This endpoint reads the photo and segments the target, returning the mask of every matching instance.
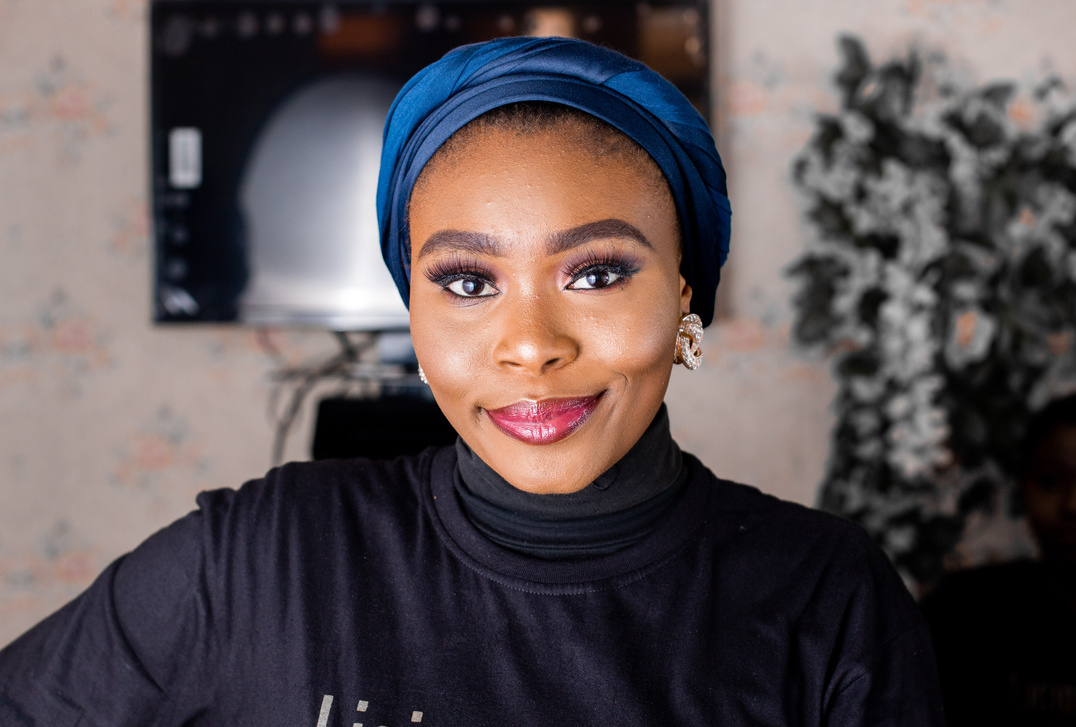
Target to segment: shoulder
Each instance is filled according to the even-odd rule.
[[[1042,564],[1026,560],[988,565],[954,572],[949,574],[923,598],[922,609],[927,618],[935,627],[950,622],[969,623],[969,619],[992,618],[1000,614],[1019,608],[1030,601],[1036,601],[1043,584]]]
[[[202,514],[217,519],[225,519],[233,526],[244,520],[281,523],[289,521],[323,520],[337,513],[359,513],[377,510],[383,514],[387,511],[413,511],[417,506],[422,485],[428,481],[431,463],[438,449],[432,448],[418,455],[382,460],[360,458],[289,463],[271,470],[263,477],[249,481],[237,489],[227,488],[201,492],[196,499]]]
[[[788,618],[829,621],[854,613],[877,621],[869,627],[877,630],[881,639],[922,623],[913,599],[886,555],[859,525],[839,517],[765,494],[756,488],[712,477],[707,533],[724,568],[731,568],[749,578],[754,592],[762,601],[786,605]]]
[[[928,598],[968,593],[976,595],[988,595],[991,591],[1006,590],[1014,587],[1029,586],[1039,579],[1042,564],[1031,560],[1018,560],[1008,562],[991,564],[955,571],[947,574],[938,586],[929,594]]]
[[[424,489],[428,484],[433,458],[440,449],[429,449],[418,455],[387,460],[353,459],[286,464],[236,489],[224,489],[204,492],[198,496],[198,549],[203,555],[207,580],[225,587],[240,581],[239,575],[254,577],[268,569],[288,569],[288,563],[322,563],[347,558],[374,557],[407,548],[425,533],[426,508],[421,507]]]
[[[726,540],[730,546],[749,548],[759,557],[787,558],[799,563],[810,561],[818,565],[843,563],[864,565],[879,562],[889,569],[889,561],[861,526],[836,515],[777,498],[754,487],[717,477],[691,457],[694,465],[705,471],[710,478],[711,495],[709,511],[710,527],[715,536]]]
[[[224,580],[236,574],[245,564],[285,558],[281,553],[298,553],[350,538],[358,543],[357,535],[370,528],[384,530],[415,519],[422,485],[427,479],[435,448],[414,456],[381,461],[362,459],[291,463],[270,470],[264,477],[247,482],[237,489],[225,488],[201,492],[197,497],[197,509],[151,537],[127,557],[121,574],[135,574],[138,582],[155,572],[182,571],[189,582],[203,577],[197,574],[199,568],[214,572]],[[165,562],[173,563],[172,568],[163,568]]]
[[[837,516],[781,500],[752,487],[712,477],[708,529],[722,581],[733,584],[734,591],[726,598],[743,611],[738,614],[744,624],[756,624],[762,635],[787,634],[800,662],[826,676],[832,713],[864,714],[884,703],[886,709],[903,709],[896,703],[913,692],[934,694],[933,657],[928,634],[916,603],[886,555],[860,526]],[[883,687],[875,690],[875,675]]]

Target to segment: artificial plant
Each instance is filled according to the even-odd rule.
[[[816,133],[794,163],[793,180],[804,195],[814,238],[788,271],[799,283],[795,299],[794,339],[808,347],[824,347],[835,353],[836,423],[819,505],[861,523],[879,542],[910,581],[928,586],[942,574],[947,555],[959,544],[969,516],[1011,517],[1019,507],[1013,488],[1024,425],[1029,413],[1076,382],[1073,336],[1076,315],[1076,110],[1057,79],[1048,79],[1024,97],[1018,84],[998,82],[966,89],[947,79],[945,62],[913,51],[905,58],[874,66],[860,40],[841,38],[842,62],[835,78],[840,95],[839,112],[818,116]]]

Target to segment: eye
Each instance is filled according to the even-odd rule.
[[[636,257],[613,248],[605,252],[589,250],[581,257],[567,264],[565,272],[569,280],[565,290],[601,290],[624,285],[642,268]]]
[[[438,286],[448,295],[457,299],[472,300],[496,295],[499,291],[494,283],[495,277],[493,271],[479,261],[456,257],[434,263],[425,272],[425,277],[432,283]]]
[[[460,297],[471,298],[487,297],[495,294],[498,291],[489,282],[481,278],[469,276],[462,276],[441,284],[444,288],[451,293]]]
[[[1032,480],[1038,487],[1041,490],[1045,492],[1052,492],[1060,488],[1060,479],[1049,473],[1040,472],[1033,475]]]
[[[622,279],[623,275],[620,271],[607,268],[596,267],[584,271],[577,276],[566,288],[576,290],[600,289],[608,287]]]

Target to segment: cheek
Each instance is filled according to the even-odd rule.
[[[413,298],[411,322],[412,337],[416,354],[427,376],[429,387],[441,411],[460,435],[470,442],[477,442],[477,401],[476,397],[480,392],[489,390],[491,326],[478,324],[458,315],[458,311],[449,311],[435,301],[431,307],[425,308]]]
[[[1060,498],[1053,492],[1045,492],[1034,485],[1026,486],[1024,493],[1027,515],[1034,528],[1047,527],[1056,519],[1061,505]]]
[[[469,381],[473,381],[482,352],[489,349],[481,339],[489,327],[470,325],[457,321],[451,316],[425,316],[420,303],[417,316],[413,305],[411,320],[412,338],[417,356],[429,378],[435,383],[437,389],[456,389]]]
[[[581,336],[584,350],[589,348],[591,354],[604,362],[612,369],[639,382],[652,380],[663,386],[671,370],[678,318],[678,307],[651,298],[641,304],[615,307],[601,315],[583,318],[581,325],[587,329]]]

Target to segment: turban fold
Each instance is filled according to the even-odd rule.
[[[415,75],[397,95],[386,120],[377,195],[377,205],[383,256],[404,301],[408,305],[410,268],[407,205],[420,172],[437,150],[462,126],[494,108],[523,101],[546,101],[573,107],[601,119],[634,140],[655,160],[668,182],[681,221],[682,253],[681,271],[693,291],[691,309],[708,325],[713,317],[716,290],[729,245],[731,209],[727,194],[726,176],[712,136],[703,118],[674,86],[644,64],[607,49],[574,39],[513,37],[460,47]]]

